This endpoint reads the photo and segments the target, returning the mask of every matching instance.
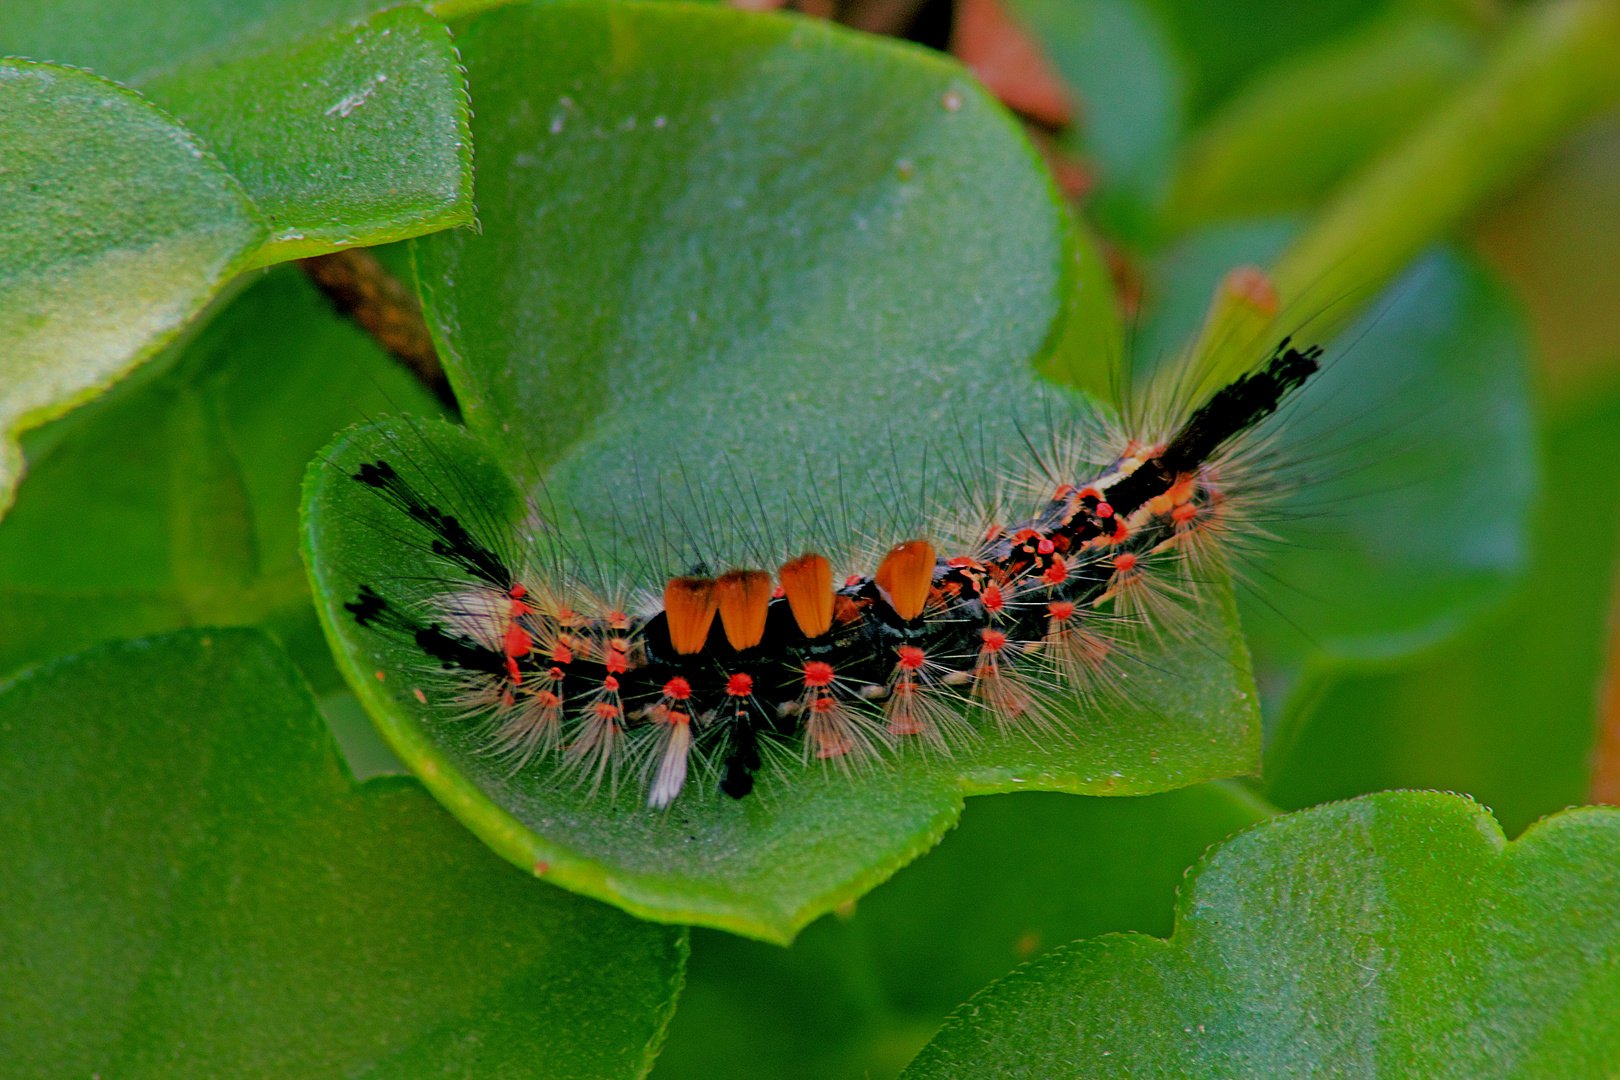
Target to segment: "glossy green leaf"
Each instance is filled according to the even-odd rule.
[[[471,436],[447,425],[405,420],[362,427],[338,439],[311,468],[305,497],[311,574],[340,665],[392,747],[445,805],[506,858],[557,883],[618,904],[644,917],[709,925],[783,942],[811,919],[869,888],[933,844],[956,819],[966,794],[1044,788],[1117,796],[1158,791],[1253,769],[1258,735],[1253,691],[1229,593],[1219,591],[1205,611],[1210,638],[1196,647],[1151,649],[1121,670],[1130,696],[1101,708],[1054,701],[1070,731],[1062,737],[991,736],[946,760],[910,753],[859,780],[796,762],[768,762],[759,794],[737,801],[708,784],[693,784],[666,814],[647,810],[638,784],[591,796],[539,764],[517,771],[489,752],[486,727],[469,719],[411,641],[359,627],[344,608],[366,584],[403,606],[419,602],[418,582],[445,581],[445,564],[429,550],[429,540],[368,487],[350,478],[365,461],[386,460],[441,510],[494,533],[503,548],[520,535],[529,511],[499,464]]]
[[[1176,932],[1168,941],[1132,936],[1078,942],[1014,972],[965,1004],[905,1073],[906,1078],[1229,1076],[1490,1078],[1536,1076],[1594,1079],[1610,1076],[1620,1045],[1620,811],[1590,808],[1555,816],[1510,844],[1488,813],[1466,799],[1434,793],[1386,793],[1272,819],[1217,849],[1197,872],[1178,904]]]
[[[685,935],[535,883],[488,854],[408,779],[357,785],[348,776],[295,668],[256,630],[194,631],[107,647],[31,671],[0,689],[0,830],[8,856],[0,865],[0,1033],[9,1077],[415,1077],[639,1077],[648,1068],[680,983]]]
[[[179,119],[230,169],[272,224],[270,243],[257,259],[265,264],[357,244],[375,244],[472,222],[472,172],[466,91],[448,29],[437,19],[409,3],[372,15],[386,0],[186,0],[182,3],[132,4],[99,0],[8,3],[0,13],[0,51],[76,64],[133,86]]]
[[[355,245],[384,243],[473,222],[472,152],[466,91],[446,25],[413,7],[406,6],[288,43],[272,52],[198,60],[142,84],[142,90],[194,129],[240,180],[273,225],[272,245],[260,256],[262,262],[282,261]]]
[[[1088,195],[1088,213],[1113,235],[1138,245],[1156,238],[1158,214],[1166,197],[1181,134],[1184,88],[1180,63],[1159,21],[1144,0],[1013,0],[1009,7],[1034,33],[1059,74],[1078,96],[1081,106],[1077,127],[1080,145],[1097,174],[1097,189]]]
[[[1333,343],[1326,368],[1272,427],[1276,439],[1262,468],[1273,470],[1285,496],[1260,517],[1281,544],[1261,544],[1248,564],[1241,608],[1272,718],[1293,726],[1311,689],[1299,680],[1307,662],[1318,673],[1406,656],[1443,640],[1505,595],[1528,561],[1528,528],[1538,482],[1537,453],[1528,374],[1528,336],[1517,306],[1490,272],[1452,251],[1440,249],[1415,266]],[[1142,356],[1165,356],[1195,329],[1217,281],[1233,265],[1267,265],[1292,233],[1285,221],[1203,229],[1167,257],[1158,274],[1161,305],[1143,334]]]
[[[102,399],[33,434],[28,441],[30,472],[11,514],[0,525],[0,673],[104,641],[191,625],[252,622],[272,627],[323,692],[339,683],[309,601],[308,585],[298,553],[298,485],[309,460],[335,431],[367,415],[402,407],[434,412],[432,400],[353,325],[339,318],[299,273],[287,268],[264,276],[200,331],[184,349],[148,367],[139,383],[127,382]]]
[[[1324,47],[1288,59],[1255,79],[1213,116],[1192,145],[1177,185],[1175,216],[1182,223],[1304,209],[1359,164],[1423,117],[1473,66],[1478,54],[1478,34],[1457,23],[1424,11],[1403,11]]]
[[[9,506],[24,465],[16,441],[21,432],[60,415],[116,380],[169,341],[241,269],[266,234],[264,222],[233,179],[181,128],[137,95],[80,70],[16,60],[0,62],[0,293],[0,513]]]
[[[1605,670],[1615,567],[1620,556],[1620,507],[1608,496],[1620,465],[1620,401],[1611,393],[1547,432],[1546,486],[1529,541],[1535,559],[1512,601],[1454,644],[1397,671],[1357,673],[1331,680],[1316,699],[1296,745],[1268,771],[1268,794],[1283,806],[1295,807],[1389,787],[1432,787],[1465,792],[1491,806],[1511,835],[1545,814],[1584,799],[1599,705],[1598,687]]]
[[[1042,792],[968,801],[959,825],[932,851],[862,898],[853,911],[817,920],[786,950],[713,931],[695,930],[681,1004],[653,1074],[654,1080],[885,1080],[897,1074],[957,1004],[1019,963],[1080,937],[1121,930],[1169,935],[1176,893],[1187,870],[1209,846],[1264,817],[1270,809],[1234,784],[1219,782],[1146,797],[1097,799]]]

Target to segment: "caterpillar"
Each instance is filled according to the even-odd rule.
[[[436,700],[461,720],[484,726],[487,747],[517,770],[548,767],[594,794],[629,768],[638,773],[648,808],[667,809],[690,785],[696,761],[717,762],[719,790],[738,800],[751,794],[766,756],[782,751],[854,774],[909,746],[949,755],[955,745],[994,734],[1061,735],[1047,703],[1058,693],[1087,699],[1107,691],[1109,672],[1134,636],[1174,630],[1226,541],[1252,528],[1245,438],[1321,368],[1322,349],[1283,339],[1260,367],[1218,390],[1178,422],[1111,428],[1098,446],[1078,437],[1038,465],[1033,509],[1012,520],[938,529],[879,549],[840,579],[828,554],[807,549],[775,568],[691,566],[648,596],[607,598],[538,568],[549,563],[452,514],[385,457],[363,462],[349,476],[386,503],[447,570],[429,596],[404,604],[364,581],[343,610],[360,627],[414,644]]]

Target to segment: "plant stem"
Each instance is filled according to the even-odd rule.
[[[451,411],[458,408],[415,296],[383,267],[376,257],[363,249],[354,248],[299,260],[299,264],[311,281],[326,295],[340,313],[354,320]]]
[[[1266,328],[1266,338],[1289,332],[1321,342],[1346,325],[1361,307],[1427,245],[1450,232],[1527,172],[1572,128],[1620,96],[1620,0],[1553,0],[1527,8],[1505,32],[1480,70],[1407,137],[1351,178],[1276,263],[1271,274],[1282,306],[1279,318]],[[1270,342],[1249,332],[1208,333],[1196,362],[1208,388],[1222,384],[1253,365]]]

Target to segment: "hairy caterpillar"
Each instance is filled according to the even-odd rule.
[[[1185,613],[1220,540],[1246,528],[1245,437],[1318,370],[1322,350],[1283,340],[1262,367],[1222,388],[1183,417],[1066,441],[1052,457],[1038,456],[1029,511],[901,540],[843,569],[818,550],[803,551],[775,568],[691,566],[650,596],[605,595],[569,579],[553,552],[526,551],[453,514],[411,478],[408,462],[379,458],[362,463],[350,476],[403,515],[402,534],[429,547],[446,572],[417,603],[403,603],[365,582],[343,608],[359,626],[414,643],[432,677],[416,694],[487,730],[486,746],[520,769],[548,768],[593,792],[634,768],[652,808],[669,807],[687,786],[694,759],[718,762],[720,790],[739,799],[751,793],[764,756],[780,748],[852,772],[910,745],[946,753],[963,741],[1024,731],[1060,737],[1047,705],[1054,695],[1091,696],[1107,689],[1111,667],[1135,635],[1161,633]]]

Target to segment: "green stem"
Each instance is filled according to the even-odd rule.
[[[1505,32],[1482,68],[1416,130],[1346,183],[1272,269],[1282,313],[1268,329],[1325,340],[1354,317],[1359,308],[1433,240],[1447,234],[1532,168],[1570,129],[1620,97],[1620,0],[1554,0],[1529,7]],[[1248,333],[1206,334],[1197,365],[1209,374],[1206,387],[1225,382],[1254,364],[1265,342]]]

